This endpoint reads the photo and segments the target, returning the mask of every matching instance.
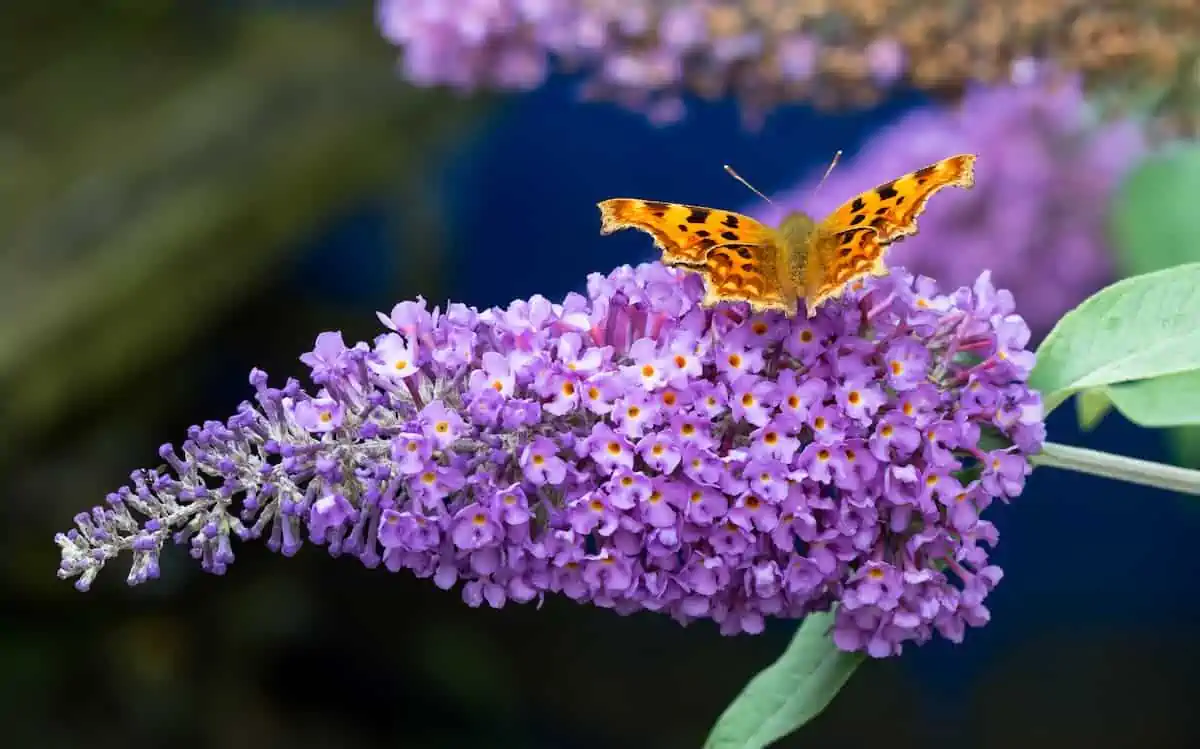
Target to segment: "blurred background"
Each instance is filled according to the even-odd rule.
[[[1065,310],[1116,277],[1200,259],[1197,224],[1200,7],[1194,0],[982,2],[964,16],[959,3],[871,0],[706,2],[409,0],[280,2],[8,0],[0,14],[0,469],[4,477],[0,703],[7,746],[352,747],[697,748],[724,705],[785,646],[793,626],[776,622],[760,637],[722,638],[710,624],[684,628],[648,613],[626,618],[552,598],[541,608],[468,609],[456,593],[307,548],[291,560],[245,544],[225,578],[202,575],[182,550],[165,556],[162,580],[131,590],[114,563],[87,595],[56,579],[55,534],[196,423],[232,414],[256,365],[280,379],[305,373],[297,358],[324,329],[367,341],[380,331],[373,312],[415,295],[484,307],[539,293],[555,299],[583,287],[586,274],[653,258],[644,236],[599,237],[596,201],[626,195],[765,212],[766,207],[720,170],[726,162],[784,204],[824,211],[853,193],[957,151],[980,153],[977,190],[933,201],[918,236],[895,248],[895,260],[957,286],[991,266],[1041,337]],[[862,668],[823,716],[779,746],[903,747],[966,741],[978,746],[1193,746],[1200,737],[1198,600],[1200,511],[1186,498],[1043,469],[1014,506],[992,508],[1005,580],[989,600],[994,621],[956,647],[941,641]],[[1158,460],[1200,466],[1196,434],[1139,431],[1115,414],[1085,434],[1065,408],[1051,419],[1052,439]],[[816,202],[813,183],[837,149],[846,155]]]

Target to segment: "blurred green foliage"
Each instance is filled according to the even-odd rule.
[[[345,11],[299,14],[232,12],[217,5],[130,1],[101,9],[79,4],[75,16],[30,1],[18,8],[18,20],[3,24],[4,75],[0,78],[0,107],[6,114],[0,141],[0,373],[8,435],[53,430],[83,395],[94,399],[131,375],[184,348],[212,316],[245,299],[286,256],[286,250],[354,200],[401,175],[419,175],[435,143],[452,141],[457,125],[468,122],[479,105],[401,86],[393,75],[394,51],[378,38],[366,3]]]

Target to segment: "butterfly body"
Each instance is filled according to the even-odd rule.
[[[745,301],[756,311],[775,309],[794,316],[802,299],[811,318],[823,302],[836,298],[854,281],[874,275],[887,275],[883,250],[893,242],[916,233],[916,221],[930,195],[949,184],[967,188],[973,185],[974,156],[966,153],[946,159],[865,192],[842,205],[821,222],[801,211],[790,212],[776,229],[742,214],[697,206],[625,198],[611,199],[600,203],[603,235],[624,228],[636,228],[651,234],[665,264],[700,274],[705,280],[706,293],[702,304],[710,307],[722,301]]]

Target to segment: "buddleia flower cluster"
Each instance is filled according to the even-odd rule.
[[[993,501],[1018,496],[1045,435],[1040,397],[1024,384],[1033,362],[1027,327],[985,272],[973,285],[943,296],[931,281],[898,271],[823,307],[814,318],[752,313],[739,304],[703,309],[701,280],[654,263],[589,277],[586,295],[571,293],[558,305],[540,296],[480,312],[461,304],[430,310],[423,301],[401,303],[380,318],[386,330],[370,344],[346,346],[339,332],[322,333],[302,360],[311,370],[311,390],[292,379],[275,388],[258,369],[249,376],[256,395],[229,419],[192,427],[181,447],[161,447],[162,467],[133,472],[130,482],[55,538],[62,551],[60,574],[85,591],[103,566],[124,551],[132,554],[131,585],[158,577],[160,555],[168,541],[186,545],[205,570],[222,575],[234,560],[234,539],[264,538],[270,548],[290,557],[307,544],[460,591],[471,606],[532,602],[552,593],[626,614],[657,610],[683,623],[712,619],[724,634],[760,633],[767,617],[797,618],[838,605],[834,635],[839,648],[884,657],[939,634],[954,641],[989,619],[985,599],[1002,574],[987,558],[998,532],[982,515]]]
[[[682,116],[684,92],[713,98],[733,95],[755,116],[781,103],[801,101],[836,107],[869,104],[897,87],[912,86],[939,94],[957,95],[969,81],[998,82],[1009,80],[1015,67],[1033,59],[1084,75],[1090,90],[1112,90],[1143,96],[1150,87],[1173,90],[1195,73],[1195,29],[1200,27],[1200,6],[1192,0],[1019,0],[1008,2],[967,2],[875,0],[833,0],[815,3],[792,0],[379,0],[377,14],[383,36],[402,49],[402,75],[417,85],[450,85],[461,89],[494,88],[520,90],[539,86],[553,69],[582,72],[589,80],[587,93],[643,110],[666,122]]]
[[[1096,119],[1078,82],[1033,69],[1021,85],[971,87],[958,107],[921,107],[878,131],[854,157],[839,164],[816,190],[822,176],[816,172],[794,187],[773,196],[774,206],[755,201],[746,212],[769,222],[779,222],[788,211],[799,208],[818,216],[828,215],[845,199],[959,150],[979,154],[975,188],[969,191],[947,191],[919,218],[920,232],[889,250],[896,263],[950,286],[970,283],[980,267],[990,267],[997,284],[1014,291],[1024,316],[1036,333],[1045,334],[1062,314],[1112,279],[1113,265],[1106,226],[1110,203],[1123,177],[1148,151],[1141,125],[1131,119]]]

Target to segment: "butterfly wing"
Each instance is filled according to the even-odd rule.
[[[805,290],[804,294],[808,316],[813,317],[819,306],[829,300],[838,298],[855,281],[874,275],[886,275],[888,271],[883,261],[884,250],[890,242],[883,239],[874,228],[864,227],[844,231],[826,232],[819,228],[814,234],[811,245],[807,253],[804,270]]]
[[[881,185],[848,201],[832,213],[822,224],[829,229],[847,230],[868,226],[874,228],[882,239],[891,241],[917,233],[916,220],[933,194],[947,186],[971,187],[974,183],[975,154],[961,154],[952,156]]]
[[[807,253],[804,271],[806,304],[810,318],[822,302],[839,297],[850,282],[870,276],[887,274],[884,256],[887,245],[917,232],[917,219],[931,196],[943,187],[954,186],[969,188],[974,184],[974,155],[962,154],[947,158],[877,187],[846,202],[818,225]]]
[[[705,279],[706,293],[703,304],[709,307],[721,301],[746,301],[756,310],[773,309],[795,312],[795,300],[782,289],[779,271],[779,238],[774,230],[747,216],[738,213],[697,206],[632,199],[610,199],[599,204],[602,220],[601,233],[605,235],[624,228],[637,228],[650,234],[661,251],[664,264],[698,273]]]
[[[730,244],[720,245],[709,250],[704,267],[697,269],[705,279],[706,292],[702,305],[710,307],[721,301],[747,301],[755,311],[774,309],[793,315],[796,309],[796,297],[787,293],[780,284],[778,269],[779,255],[774,242],[768,245]]]

